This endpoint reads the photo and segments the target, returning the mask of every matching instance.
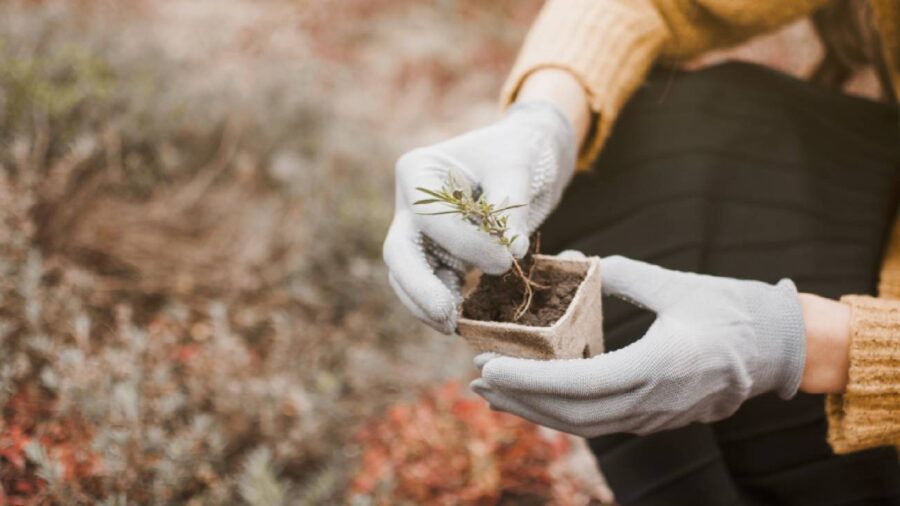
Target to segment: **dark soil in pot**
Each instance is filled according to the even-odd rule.
[[[584,278],[583,275],[563,271],[543,263],[534,264],[534,258],[529,254],[519,262],[524,272],[531,272],[531,279],[535,283],[547,288],[535,288],[531,305],[518,321],[514,320],[517,308],[522,301],[524,292],[524,282],[511,271],[499,276],[482,275],[475,291],[468,296],[463,305],[463,317],[474,320],[484,321],[507,322],[536,327],[549,327],[564,315]]]

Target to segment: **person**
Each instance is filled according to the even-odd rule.
[[[471,387],[495,408],[588,439],[620,504],[900,504],[900,221],[896,220],[900,137],[896,98],[900,93],[900,5],[892,0],[851,1],[799,0],[549,0],[542,9],[501,92],[507,111],[499,122],[405,154],[396,163],[395,215],[382,249],[392,288],[408,310],[441,332],[452,333],[459,317],[461,275],[474,266],[487,274],[502,274],[529,249],[529,238],[542,225],[542,246],[551,251],[568,249],[601,256],[602,281],[604,298],[606,353],[588,359],[537,361],[487,354],[475,358],[480,374]],[[883,101],[851,97],[756,66],[727,64],[691,73],[672,70],[679,63],[713,49],[731,46],[804,17],[842,22],[849,14],[870,28],[855,40],[881,80]],[[490,201],[526,204],[507,211],[512,245],[505,247],[454,215],[424,216],[413,208],[420,187],[439,188],[451,171],[462,175]],[[820,84],[841,84],[849,75],[824,31],[827,53],[814,75]]]

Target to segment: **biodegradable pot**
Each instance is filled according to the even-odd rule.
[[[586,358],[603,352],[600,257],[588,257],[581,259],[566,259],[555,256],[535,255],[535,265],[539,268],[557,269],[582,275],[583,279],[564,314],[552,325],[543,327],[529,326],[511,322],[495,322],[460,318],[457,325],[457,333],[479,352],[494,352],[522,358],[548,359]]]

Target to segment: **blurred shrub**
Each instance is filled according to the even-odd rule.
[[[342,501],[357,457],[350,442],[358,424],[416,390],[409,387],[441,380],[469,367],[468,352],[455,340],[430,337],[393,300],[380,259],[380,244],[391,214],[391,167],[397,146],[409,141],[377,126],[400,110],[359,93],[359,77],[347,67],[335,68],[332,54],[279,59],[253,67],[248,85],[221,78],[200,58],[177,58],[157,44],[141,20],[104,16],[104,8],[121,3],[88,0],[77,2],[0,2],[0,358],[0,504],[328,504]],[[455,444],[467,437],[498,438],[502,485],[517,490],[524,476],[546,483],[537,469],[507,469],[502,462],[533,444],[540,463],[553,459],[532,428],[500,418],[495,429],[467,429],[463,424],[448,432]],[[208,9],[201,17],[225,15],[243,19],[254,2],[173,2],[169,7]],[[469,34],[479,25],[488,40],[498,37],[497,26],[469,13],[452,22],[429,13],[428,22]],[[389,54],[393,67],[367,85],[370,89],[408,75],[409,60]],[[352,25],[353,43],[366,40],[373,11],[364,8]],[[336,49],[325,36],[307,46],[323,51]],[[471,10],[474,1],[441,4],[443,9]],[[508,451],[510,434],[523,439],[515,452]],[[203,35],[189,26],[189,49]],[[247,32],[268,35],[266,20]],[[455,52],[457,46],[439,40],[444,55]],[[420,118],[421,110],[406,110],[405,117]],[[309,9],[311,15],[328,15],[328,9]],[[247,36],[241,24],[232,40]],[[414,55],[414,67],[429,56]],[[135,2],[138,11],[154,3]]]
[[[452,382],[426,393],[415,403],[402,403],[391,407],[383,417],[362,429],[359,440],[364,449],[361,467],[353,479],[350,500],[351,504],[428,504],[445,505],[468,504],[585,504],[589,498],[577,493],[577,487],[563,475],[559,475],[561,459],[568,449],[568,439],[561,433],[545,434],[536,426],[514,416],[493,411],[479,398],[464,397],[459,383]]]
[[[327,126],[314,90],[298,94],[293,74],[260,75],[256,92],[249,97],[232,91],[225,84],[188,91],[183,81],[194,75],[146,44],[123,45],[100,18],[52,5],[21,10],[0,6],[0,255],[0,404],[4,407],[0,429],[0,502],[80,504],[106,500],[146,504],[231,503],[239,497],[252,505],[302,501],[309,476],[342,464],[331,458],[355,420],[389,401],[378,394],[383,385],[359,382],[344,362],[377,343],[420,338],[409,320],[393,308],[380,266],[378,247],[389,211],[388,182],[366,168],[360,157],[385,157],[376,139],[343,143],[347,125],[333,116]],[[344,473],[315,490],[320,498],[332,497],[344,485]]]

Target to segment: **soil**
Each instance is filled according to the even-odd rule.
[[[475,320],[484,321],[511,322],[528,326],[543,327],[550,326],[564,315],[583,279],[582,275],[561,271],[539,263],[532,271],[531,278],[535,283],[546,286],[546,288],[535,288],[532,303],[524,315],[517,321],[512,320],[524,294],[524,282],[511,271],[499,276],[482,275],[475,291],[469,295],[463,305],[463,317]],[[523,271],[528,272],[534,263],[532,256],[528,255],[520,261]]]

